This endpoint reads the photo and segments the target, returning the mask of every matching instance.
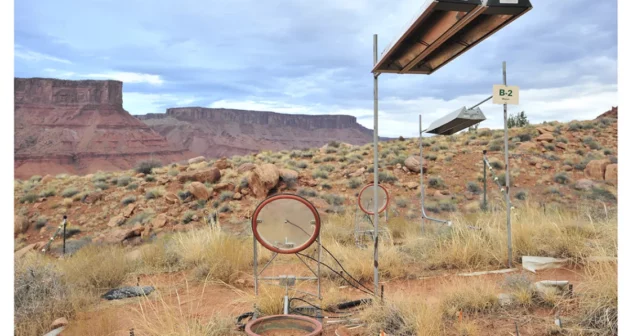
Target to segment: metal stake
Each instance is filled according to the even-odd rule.
[[[509,193],[510,187],[510,176],[508,146],[508,139],[507,116],[507,104],[504,104],[504,140],[505,162],[505,169],[506,193],[507,221],[508,250],[508,268],[512,268],[512,244],[511,221],[511,206]],[[504,85],[507,85],[506,72],[506,63],[504,60],[503,65],[503,81]]]
[[[421,219],[421,232],[423,236],[425,233],[425,219],[423,215],[424,202],[424,198],[423,175],[423,162],[424,158],[423,153],[423,141],[422,132],[423,134],[422,125],[422,118],[419,114],[419,131],[420,153],[420,177],[421,199],[421,215],[420,213]]]
[[[63,257],[65,255],[66,247],[66,231],[67,219],[67,215],[63,216],[63,242],[62,253]]]
[[[483,191],[483,210],[486,211],[487,209],[487,179],[486,164],[484,160],[483,161],[483,184],[484,182]],[[483,150],[483,155],[485,156],[487,151],[485,150]]]
[[[378,174],[378,74],[375,73],[373,77],[374,81],[374,191],[375,189],[374,198],[374,208],[376,212],[379,209],[378,204],[378,181],[379,183]],[[378,228],[379,216],[374,216],[374,290],[376,295],[379,289],[379,280],[378,257]],[[377,34],[374,34],[373,39],[373,62],[376,66],[378,59]]]

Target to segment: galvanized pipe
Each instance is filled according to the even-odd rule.
[[[505,169],[506,191],[505,195],[506,199],[507,217],[507,225],[508,247],[508,268],[512,268],[512,244],[511,221],[511,211],[509,191],[510,189],[510,179],[509,158],[508,151],[509,153],[508,142],[507,113],[507,104],[504,104],[504,140],[505,162]],[[504,85],[507,85],[506,72],[506,63],[504,60],[503,65],[503,81]]]
[[[374,153],[374,191],[375,189],[374,198],[374,207],[375,211],[378,211],[378,190],[378,184],[379,180],[378,171],[378,75],[374,74],[373,78],[374,82]],[[374,290],[376,295],[378,290],[379,284],[378,252],[378,216],[375,216],[374,221]],[[374,34],[373,39],[373,62],[376,67],[378,57],[377,34]]]

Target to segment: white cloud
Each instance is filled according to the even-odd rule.
[[[617,105],[617,86],[590,83],[580,85],[545,89],[529,89],[520,91],[520,105],[508,105],[508,114],[515,114],[524,110],[531,123],[556,120],[562,122],[591,119]],[[477,95],[461,96],[451,100],[447,100],[431,97],[424,97],[413,99],[402,99],[380,97],[378,118],[380,136],[395,137],[401,135],[408,137],[416,137],[419,129],[418,120],[421,113],[423,127],[425,128],[436,119],[463,106],[470,107],[489,97],[490,95]],[[341,114],[355,116],[363,126],[373,129],[373,116],[372,101],[368,101],[367,106],[356,108],[343,108],[327,105],[298,105],[276,101],[252,100],[235,101],[231,100],[219,100],[208,107],[245,109],[249,110],[304,114]],[[494,105],[491,100],[480,106],[487,119],[479,126],[497,129],[503,127],[503,105]]]
[[[153,85],[162,85],[165,81],[158,75],[140,73],[126,72],[106,72],[104,73],[95,73],[91,74],[79,75],[79,77],[92,78],[100,79],[101,78],[121,81],[125,83],[147,83]]]
[[[24,59],[24,60],[37,62],[44,61],[49,61],[67,64],[72,64],[72,62],[68,60],[48,55],[30,50],[24,49],[21,45],[16,45],[14,51],[14,56],[17,58]]]

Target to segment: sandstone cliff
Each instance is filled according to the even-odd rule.
[[[16,177],[25,178],[35,174],[80,173],[86,174],[99,170],[130,169],[139,161],[151,158],[167,163],[180,160],[193,155],[182,147],[173,145],[138,119],[131,116],[122,106],[122,82],[87,80],[78,81],[41,78],[15,78],[14,111],[15,127],[14,168]]]
[[[334,140],[357,145],[361,145],[372,142],[373,132],[358,123],[355,117],[346,115],[302,115],[243,110],[193,107],[169,108],[165,114],[150,114],[136,116],[175,145],[185,147],[195,153],[208,157],[243,155],[264,150],[286,150],[320,147]]]

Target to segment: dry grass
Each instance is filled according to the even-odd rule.
[[[368,335],[379,335],[381,331],[394,335],[436,336],[445,334],[446,330],[442,317],[442,312],[434,305],[419,297],[400,294],[399,295],[391,296],[383,303],[379,301],[375,301],[372,306],[365,309],[361,315],[361,319],[368,322],[367,327]]]
[[[474,279],[466,279],[458,278],[443,286],[442,290],[442,298],[440,306],[444,316],[455,317],[459,311],[470,314],[491,312],[499,307],[498,296],[497,298],[498,288],[496,283],[482,278]]]
[[[252,264],[253,256],[251,239],[246,237],[239,237],[228,234],[219,229],[212,229],[207,228],[178,234],[173,238],[172,247],[180,257],[180,260],[184,267],[194,269],[193,274],[197,279],[203,279],[220,280],[226,283],[230,283],[239,278],[242,273],[248,271]]]
[[[98,317],[90,318],[76,318],[65,330],[63,335],[74,336],[116,336],[120,334],[116,331],[114,331],[114,327],[121,321],[115,310],[112,309],[108,311],[103,311],[96,315]]]
[[[64,260],[60,265],[64,273],[64,280],[69,284],[71,288],[93,292],[100,292],[107,291],[121,285],[126,278],[131,268],[126,259],[124,250],[116,246],[104,246],[88,245],[81,249],[72,256]]]
[[[326,242],[325,245],[331,252],[341,263],[347,272],[359,282],[368,282],[373,280],[373,262],[372,249],[361,249],[354,245],[342,245],[336,242]],[[394,246],[380,243],[379,254],[379,274],[384,279],[402,278],[408,275],[407,262],[410,258]],[[329,257],[323,258],[331,265],[335,265],[335,261],[329,261]],[[339,279],[334,273],[329,273],[331,279]],[[334,269],[339,270],[339,266],[333,266]]]
[[[210,316],[203,316],[198,313],[203,305],[203,291],[196,300],[182,301],[179,292],[167,293],[168,294],[159,293],[152,298],[148,297],[144,297],[139,300],[139,306],[133,311],[136,317],[133,321],[135,330],[137,335],[150,336],[218,336],[243,335],[243,333],[235,331],[235,327],[231,318],[212,313]],[[189,287],[185,296],[189,296]]]
[[[617,270],[617,263],[611,263],[601,262],[599,263],[591,263],[586,268],[586,276],[581,295],[582,299],[581,308],[581,319],[580,324],[586,327],[600,330],[600,335],[617,335],[618,327],[618,293]]]

